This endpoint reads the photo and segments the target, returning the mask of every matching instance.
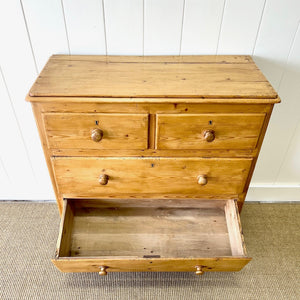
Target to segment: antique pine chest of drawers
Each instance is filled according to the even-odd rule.
[[[58,242],[53,262],[62,272],[97,272],[101,275],[117,271],[193,271],[199,274],[208,271],[237,271],[244,267],[250,260],[246,253],[239,217],[274,103],[281,102],[276,93],[249,56],[166,56],[162,57],[86,56],[53,55],[49,60],[27,96],[32,105],[57,201],[61,219]]]

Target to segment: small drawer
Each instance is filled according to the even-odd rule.
[[[204,272],[211,271],[240,271],[250,260],[246,253],[236,205],[234,200],[199,201],[195,200],[129,200],[125,201],[115,200],[91,200],[65,199],[55,259],[52,260],[58,269],[64,272],[97,272],[101,275],[105,275],[109,272],[148,271],[190,271],[200,275]]]
[[[83,151],[86,149],[146,149],[148,145],[148,114],[104,114],[98,113],[94,114],[90,113],[44,113],[43,118],[46,134],[48,146],[49,149],[78,149]]]
[[[179,114],[157,114],[157,121],[156,144],[157,149],[255,149],[265,117],[265,114]]]
[[[199,195],[236,195],[243,192],[244,185],[251,165],[252,159],[226,158],[135,158],[127,157],[123,158],[87,157],[53,157],[52,161],[59,191],[65,198],[114,197],[124,196],[129,197],[139,196],[139,194],[158,195],[179,195],[182,199],[188,195],[192,196]]]

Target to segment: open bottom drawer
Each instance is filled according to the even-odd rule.
[[[104,276],[107,272],[136,271],[194,271],[198,274],[208,271],[239,271],[249,262],[243,241],[237,207],[234,200],[216,200],[212,201],[188,200],[138,200],[134,199],[122,200],[78,200],[66,199],[64,203],[64,207],[55,259],[53,261],[57,268],[64,272],[100,272]]]

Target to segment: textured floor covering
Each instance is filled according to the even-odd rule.
[[[95,273],[79,274],[64,274],[59,272],[49,260],[53,257],[58,232],[59,218],[55,203],[9,203],[1,202],[0,207],[0,299],[116,299],[256,299],[300,299],[300,204],[245,204],[242,215],[242,223],[248,254],[254,259],[239,273],[206,273],[202,276],[198,277],[192,273],[112,273],[102,277]]]

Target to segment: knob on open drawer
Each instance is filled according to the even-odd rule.
[[[194,267],[196,268],[195,274],[198,275],[203,275],[204,273],[202,269],[202,266],[198,266]]]
[[[99,274],[100,276],[104,276],[107,275],[107,270],[106,272],[107,267],[105,266],[101,266],[99,267],[100,269]]]

